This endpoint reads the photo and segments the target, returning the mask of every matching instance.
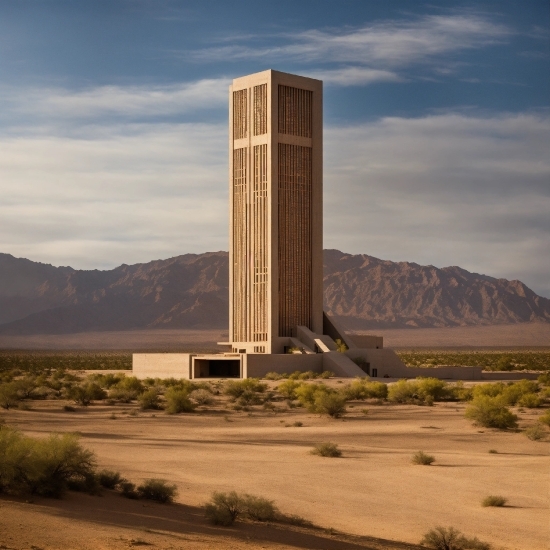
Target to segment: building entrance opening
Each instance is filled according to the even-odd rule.
[[[194,378],[241,378],[241,363],[239,359],[197,359],[194,360]]]

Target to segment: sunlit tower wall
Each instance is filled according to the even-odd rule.
[[[251,353],[283,353],[289,337],[296,336],[296,326],[305,326],[316,333],[323,333],[322,252],[322,81],[269,70],[233,80],[229,93],[229,191],[230,203],[229,338],[233,351]]]

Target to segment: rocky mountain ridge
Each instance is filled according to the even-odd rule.
[[[50,334],[147,328],[226,328],[228,321],[228,254],[222,251],[199,254],[189,254],[142,264],[123,265],[111,270],[78,270],[68,267],[57,267],[0,253],[0,334]],[[384,261],[367,255],[351,255],[335,250],[324,250],[324,309],[350,329],[434,327],[501,324],[539,321],[550,322],[550,300],[537,295],[520,281],[510,281],[472,273],[455,266],[442,269],[413,263]]]

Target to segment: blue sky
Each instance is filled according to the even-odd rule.
[[[42,262],[88,269],[227,248],[227,86],[232,78],[269,68],[317,77],[325,81],[325,212],[324,247],[395,260],[442,266],[455,265],[491,276],[520,279],[538,293],[550,298],[550,2],[533,0],[481,2],[369,0],[251,2],[134,0],[0,1],[0,251]]]

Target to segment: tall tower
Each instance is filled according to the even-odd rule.
[[[305,326],[315,333],[323,333],[322,256],[322,81],[269,70],[233,80],[229,93],[229,129],[230,265],[230,316],[229,338],[233,351],[252,353],[283,353],[288,337],[296,336],[296,326]]]

